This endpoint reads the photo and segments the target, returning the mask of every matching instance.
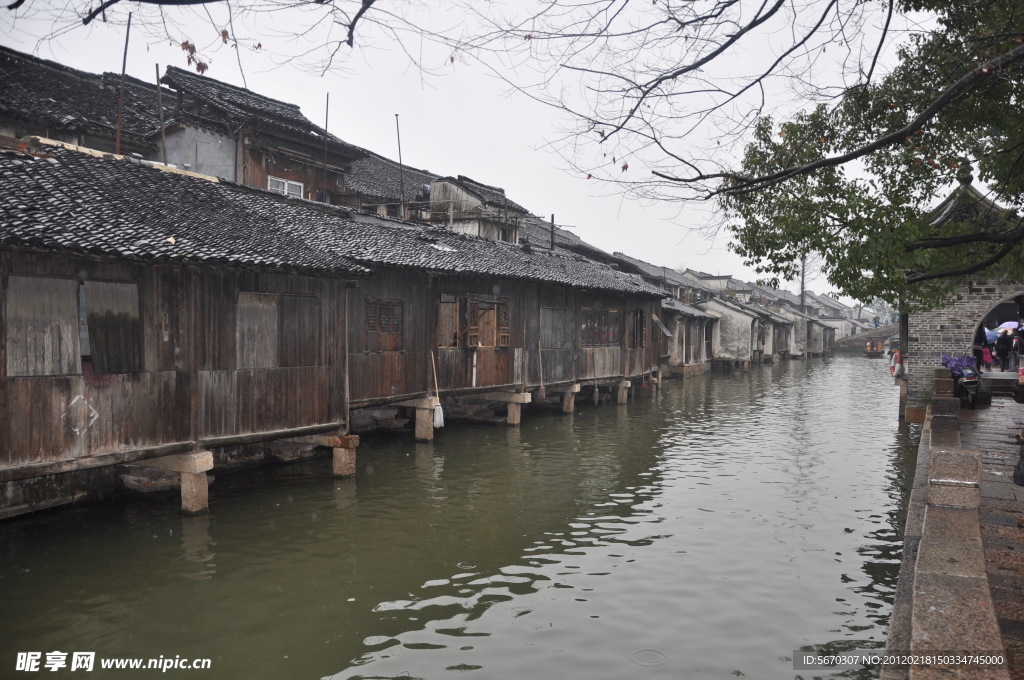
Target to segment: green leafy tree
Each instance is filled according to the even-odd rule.
[[[769,277],[792,278],[795,259],[803,252],[820,252],[828,280],[848,295],[864,300],[879,297],[905,310],[931,306],[947,298],[959,281],[972,276],[1024,276],[1024,225],[1012,209],[1024,206],[1024,8],[1013,2],[979,2],[966,3],[906,2],[904,8],[940,11],[937,30],[913,36],[900,51],[898,67],[878,82],[849,88],[835,107],[820,106],[778,125],[768,117],[759,121],[738,173],[726,174],[719,193],[731,219],[736,251]],[[961,185],[956,209],[944,215],[931,210],[974,166],[988,196]],[[995,210],[991,202],[1006,206],[1008,211]]]

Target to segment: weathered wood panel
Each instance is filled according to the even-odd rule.
[[[141,371],[142,357],[138,286],[133,283],[88,281],[83,285],[87,310],[88,332],[91,356],[94,369],[97,373],[116,374]]]
[[[183,371],[192,365],[193,359],[192,347],[193,337],[188,315],[193,291],[191,279],[183,268],[168,266],[147,267],[140,285],[140,298],[147,303],[141,305],[143,362],[143,370],[155,372],[178,370]]]
[[[237,431],[234,403],[236,393],[234,381],[234,371],[204,371],[199,373],[199,436],[216,436],[232,434]]]
[[[622,357],[623,350],[617,346],[609,347],[584,347],[578,352],[577,367],[577,379],[584,380],[589,379],[624,376]]]
[[[237,291],[234,274],[217,271],[204,271],[197,277],[195,333],[198,337],[196,367],[203,371],[236,368],[236,309]]]
[[[8,376],[38,376],[79,374],[81,370],[78,331],[77,280],[67,279],[9,276],[6,294],[7,349],[6,370]]]
[[[87,377],[73,376],[11,380],[7,386],[11,399],[10,407],[28,426],[12,428],[9,437],[8,456],[0,462],[11,465],[55,461],[165,443],[188,440],[188,411],[182,412],[187,400],[187,382],[179,372],[156,373],[122,374]]]
[[[571,349],[560,350],[556,349],[546,349],[541,351],[543,362],[543,382],[547,384],[554,382],[572,380],[575,376],[575,364],[574,360],[575,352]],[[534,382],[541,383],[538,364],[538,371]],[[532,353],[536,355],[536,351]]]
[[[281,365],[286,367],[315,366],[322,364],[321,329],[321,312],[319,299],[315,296],[301,295],[283,295],[280,302],[281,324],[280,339]]]
[[[78,457],[86,453],[87,440],[76,434],[72,428],[83,428],[89,421],[89,410],[83,400],[84,382],[82,376],[62,376],[28,379],[12,379],[7,381],[8,406],[11,414],[15,414],[21,426],[10,427],[8,447],[0,454],[0,461],[9,466]]]
[[[243,292],[238,294],[236,336],[236,364],[238,368],[270,368],[279,366],[279,314],[280,296],[273,294]]]

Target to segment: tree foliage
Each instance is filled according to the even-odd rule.
[[[1024,225],[1016,215],[995,210],[989,201],[961,186],[960,202],[975,205],[975,214],[936,215],[931,209],[974,169],[988,199],[1013,210],[1024,205],[1024,8],[1013,2],[938,3],[922,1],[907,3],[905,9],[926,9],[939,13],[935,30],[914,35],[900,51],[898,65],[882,79],[848,88],[835,106],[822,106],[780,124],[762,118],[743,158],[742,169],[722,182],[722,202],[733,218],[735,249],[768,276],[787,278],[792,273],[793,255],[803,251],[822,252],[829,280],[846,293],[864,300],[880,297],[905,309],[930,306],[942,301],[965,276],[1024,276]],[[856,154],[857,164],[835,162]]]

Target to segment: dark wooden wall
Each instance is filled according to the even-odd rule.
[[[348,408],[345,392],[345,281],[182,266],[137,264],[4,251],[0,261],[0,470],[29,464],[46,465],[136,451],[143,457],[149,448],[193,442],[196,449],[217,445],[216,438],[265,433],[345,422]],[[97,355],[105,352],[92,341],[93,364],[81,359],[77,326],[78,314],[69,320],[68,304],[77,312],[76,300],[66,300],[82,280],[87,301],[91,289],[108,297],[96,301],[120,311],[121,320],[105,320],[108,328],[127,330],[119,336],[126,344],[105,350],[109,357],[124,357],[136,350],[139,365],[131,371],[103,373]],[[277,318],[264,317],[265,327],[247,329],[238,322],[246,296],[258,296],[273,307]],[[27,296],[24,283],[33,283],[46,300],[61,300],[61,310],[30,309],[41,295]],[[89,312],[90,339],[103,330]],[[111,302],[111,290],[120,296],[124,290],[137,291],[137,300],[124,296]],[[17,360],[19,356],[33,356],[31,366]],[[22,345],[8,353],[7,344]]]
[[[660,302],[649,298],[579,291],[565,286],[513,280],[442,276],[414,270],[382,269],[350,295],[349,327],[351,399],[356,406],[412,398],[433,392],[432,356],[441,394],[494,386],[532,386],[559,383],[644,375],[658,368],[661,344],[649,328],[643,348],[630,348],[627,335],[627,311],[643,310],[646,325],[660,308]],[[442,295],[447,299],[480,297],[506,301],[510,318],[508,346],[470,348],[463,336],[458,347],[438,347],[438,325]],[[383,350],[365,337],[366,305],[382,300],[402,301],[403,311],[401,350]],[[581,309],[597,307],[621,309],[621,345],[604,347],[581,346]]]

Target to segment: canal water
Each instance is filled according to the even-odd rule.
[[[900,535],[918,431],[897,423],[897,395],[884,360],[842,356],[671,381],[661,393],[619,406],[579,400],[577,414],[524,413],[522,427],[462,426],[443,429],[433,444],[413,444],[411,436],[364,438],[355,481],[332,481],[327,458],[221,477],[212,484],[209,516],[181,517],[174,498],[132,499],[53,512],[0,524],[0,677],[191,678],[203,679],[508,678],[812,678],[828,673],[793,669],[794,650],[830,652],[883,648],[901,551]],[[18,652],[95,652],[95,671],[14,672]],[[102,671],[101,658],[211,659],[209,670]],[[877,670],[863,669],[841,677],[877,678]]]

